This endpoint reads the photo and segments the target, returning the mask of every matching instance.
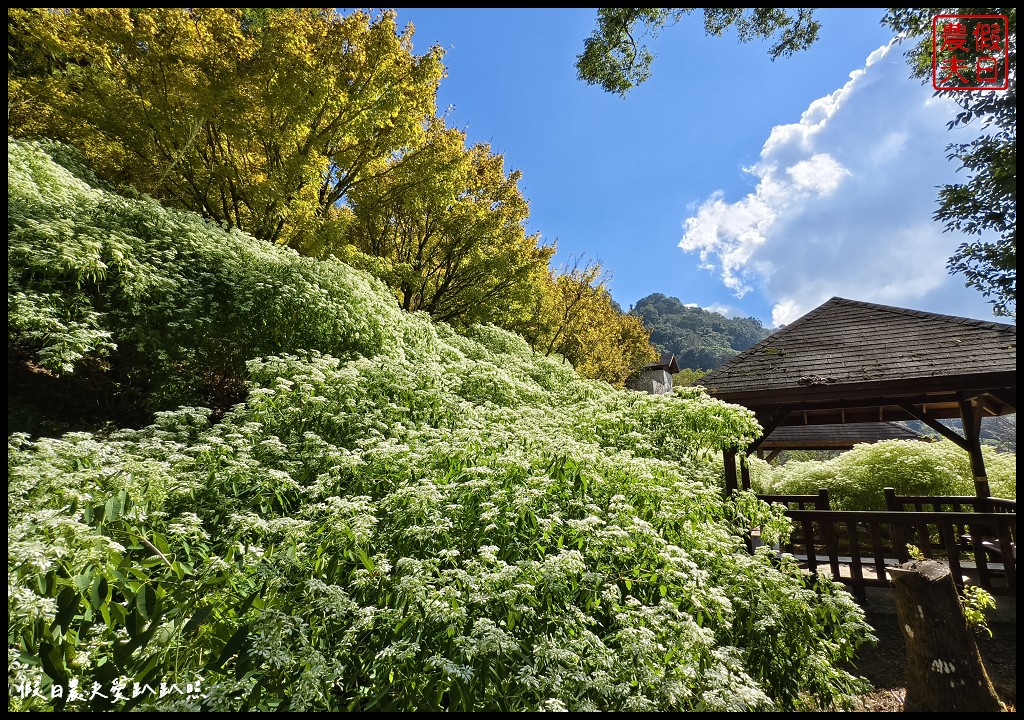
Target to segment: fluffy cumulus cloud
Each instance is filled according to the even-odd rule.
[[[680,248],[699,257],[703,266],[719,273],[725,286],[738,297],[757,291],[772,305],[772,326],[789,323],[833,296],[972,317],[991,317],[990,307],[976,291],[964,287],[962,277],[948,275],[945,262],[964,238],[945,232],[933,219],[938,184],[961,181],[956,165],[946,159],[946,145],[973,138],[974,129],[946,130],[956,108],[951,101],[933,97],[931,89],[910,78],[900,47],[888,46],[875,51],[842,88],[811,103],[796,123],[773,127],[756,163],[744,170],[758,180],[753,192],[731,201],[718,191],[699,203],[685,223]]]

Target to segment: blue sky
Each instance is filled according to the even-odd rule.
[[[596,9],[490,9],[398,8],[398,25],[414,24],[413,51],[420,55],[435,43],[445,49],[446,74],[437,101],[450,126],[466,131],[468,143],[484,142],[504,155],[506,169],[522,171],[520,186],[532,209],[527,230],[557,244],[555,267],[578,256],[598,260],[610,276],[611,295],[626,309],[655,291],[731,316],[754,316],[770,328],[792,321],[833,296],[996,321],[983,296],[946,271],[946,261],[964,239],[945,232],[933,219],[937,186],[962,179],[946,156],[947,143],[968,141],[976,130],[945,128],[956,109],[950,101],[933,98],[931,88],[911,79],[901,46],[888,47],[892,34],[880,25],[883,9],[818,10],[822,33],[812,49],[772,62],[765,42],[738,43],[734,32],[715,39],[705,36],[699,10],[649,43],[655,54],[651,79],[622,98],[577,80],[574,63],[595,23]]]

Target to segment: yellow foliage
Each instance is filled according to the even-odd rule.
[[[605,381],[622,388],[626,379],[645,364],[657,360],[658,354],[650,342],[650,334],[640,319],[622,312],[614,303],[605,285],[599,264],[591,263],[581,268],[578,263],[561,273],[552,273],[539,312],[536,345],[548,354],[559,353],[584,376]]]
[[[437,46],[421,56],[413,56],[410,34],[398,32],[393,11],[373,18],[361,11],[342,17],[330,9],[290,8],[264,10],[229,8],[16,8],[9,10],[9,135],[26,137],[41,136],[65,141],[79,148],[102,179],[149,194],[169,204],[196,211],[228,227],[238,227],[264,240],[301,247],[327,222],[334,207],[380,163],[418,144],[436,109],[436,88],[445,73]]]
[[[526,234],[524,226],[530,210],[518,187],[521,175],[518,171],[505,173],[504,158],[483,144],[465,147],[465,135],[436,121],[429,126],[423,143],[392,163],[372,181],[354,188],[350,196],[353,217],[344,239],[366,256],[388,260],[377,275],[393,288],[401,308],[424,311],[436,319],[463,328],[478,323],[491,323],[514,330],[531,311],[533,298],[539,294],[553,247],[540,245],[538,236]]]

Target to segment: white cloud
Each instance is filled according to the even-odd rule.
[[[802,309],[793,299],[784,299],[772,308],[772,327],[779,327],[791,323],[806,313],[806,309]]]
[[[819,153],[806,160],[800,161],[785,170],[796,189],[809,191],[818,196],[829,196],[837,189],[843,177],[851,174],[830,156],[824,153]]]
[[[728,305],[720,303],[715,303],[702,309],[709,312],[720,314],[727,318],[732,318],[737,317],[741,314],[736,309]]]
[[[724,203],[722,193],[715,193],[699,210],[697,216],[687,220],[685,224],[686,230],[679,246],[687,251],[699,251],[702,267],[714,269],[713,255],[721,263],[723,283],[741,297],[751,289],[743,279],[744,271],[757,247],[766,241],[763,230],[771,227],[775,220],[775,211],[770,202],[761,197],[759,192],[731,205]]]
[[[931,89],[912,79],[900,50],[892,44],[873,52],[842,88],[809,104],[798,122],[772,128],[756,162],[744,170],[758,180],[753,192],[730,202],[721,191],[709,195],[684,222],[679,248],[699,255],[702,267],[715,270],[737,298],[756,290],[773,309],[772,324],[789,323],[833,296],[975,317],[991,317],[990,307],[977,291],[964,287],[962,276],[949,276],[945,262],[964,238],[945,232],[933,218],[938,184],[964,181],[945,154],[948,143],[970,141],[975,129],[948,131],[946,124],[956,112],[951,100],[936,101]]]

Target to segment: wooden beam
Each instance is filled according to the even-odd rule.
[[[951,429],[911,405],[899,404],[906,412],[927,425],[944,437],[950,440],[966,451],[970,453],[970,448],[968,440],[961,436]]]
[[[742,405],[754,411],[760,420],[767,417],[780,408],[785,408],[791,415],[781,424],[839,424],[842,420],[841,410],[846,409],[846,422],[874,422],[890,420],[907,420],[916,419],[902,409],[902,405],[927,406],[927,414],[934,419],[960,419],[959,403],[961,399],[955,391],[941,394],[896,394],[888,396],[879,396],[839,399],[827,402],[810,402],[794,398],[791,402],[773,403],[742,402],[737,400],[728,400]],[[997,399],[993,391],[986,391],[985,397],[991,401],[994,414],[1008,414],[1014,408]],[[800,422],[803,413],[807,414],[806,422]],[[850,410],[860,410],[851,414]]]
[[[993,397],[1001,403],[1009,408],[1014,412],[1016,411],[1016,389],[1015,388],[1009,388],[993,389],[987,393]],[[1003,413],[1007,414],[1011,413]]]
[[[989,497],[991,493],[981,450],[980,437],[981,414],[971,400],[963,400],[960,404],[962,422],[968,446],[967,450],[970,457],[976,492],[979,497]]]
[[[762,435],[747,447],[745,451],[747,455],[757,450],[764,441],[786,418],[791,411],[778,405],[767,412],[767,417],[762,420],[764,416],[764,409],[761,412],[755,411],[755,415],[762,426]]]
[[[892,439],[904,439],[908,440],[916,438],[888,438],[845,440],[829,440],[790,442],[770,442],[762,446],[758,452],[760,453],[766,450],[797,450],[804,451],[835,450],[844,451],[852,449],[857,444],[869,443]],[[915,439],[923,439],[919,437]]]
[[[848,397],[819,401],[795,397],[786,402],[776,403],[738,403],[759,413],[765,413],[778,408],[784,408],[792,412],[862,408],[876,410],[878,406],[896,408],[902,404],[911,404],[917,406],[927,405],[929,413],[942,408],[938,406],[956,406],[962,398],[958,392],[951,391],[939,393],[930,393],[910,392],[881,395],[876,394],[862,396],[852,395]],[[993,390],[988,390],[984,393],[995,397]]]
[[[918,420],[897,405],[882,405],[855,409],[847,409],[841,413],[839,409],[826,409],[800,410],[798,414],[792,415],[781,425],[786,426],[804,425],[808,426],[821,425],[833,425]],[[953,403],[939,411],[929,411],[929,416],[933,419],[960,419],[958,404]]]
[[[766,462],[770,462],[782,451],[779,449],[774,449],[769,452],[765,458]]]
[[[750,407],[755,404],[763,406],[796,401],[821,402],[868,397],[889,397],[913,394],[947,394],[962,391],[993,392],[992,390],[1008,390],[1016,387],[1016,370],[977,374],[930,376],[881,381],[872,381],[853,383],[840,383],[818,386],[792,386],[769,389],[726,391],[711,390],[710,394],[716,398]]]

